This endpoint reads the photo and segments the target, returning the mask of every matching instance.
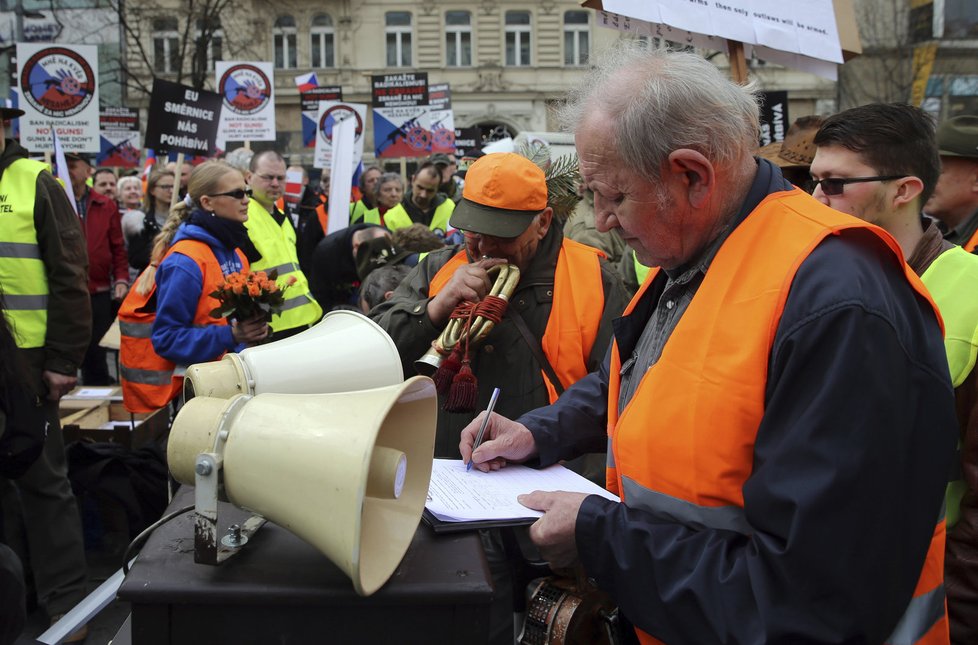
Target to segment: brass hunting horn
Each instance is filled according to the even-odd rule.
[[[502,264],[491,267],[487,272],[490,276],[496,275],[491,291],[479,302],[461,302],[455,308],[445,329],[433,343],[431,349],[414,364],[420,374],[431,375],[438,393],[445,396],[442,408],[447,412],[466,413],[474,411],[478,396],[478,384],[470,363],[471,352],[490,332],[502,318],[520,277],[519,269],[514,265]]]
[[[466,337],[465,333],[468,317],[465,313],[472,308],[473,303],[461,303],[456,309],[445,328],[426,353],[415,361],[415,368],[420,375],[433,376],[445,358],[449,356]],[[520,270],[513,264],[500,264],[489,268],[487,272],[491,278],[495,275],[493,286],[483,302],[493,297],[500,299],[505,302],[511,297],[520,279]],[[470,348],[482,341],[494,327],[495,322],[477,312],[468,325],[468,342]]]

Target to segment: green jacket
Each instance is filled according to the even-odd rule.
[[[507,315],[490,333],[472,357],[472,368],[478,379],[478,408],[485,409],[494,386],[500,387],[501,392],[495,411],[510,418],[548,404],[548,397],[539,366],[519,331]],[[427,316],[428,286],[432,278],[446,262],[458,252],[460,247],[453,247],[429,253],[400,285],[389,300],[377,306],[370,314],[393,338],[398,348],[406,378],[415,375],[414,361],[422,356],[441,332]],[[539,344],[547,326],[553,297],[553,277],[563,235],[560,226],[555,224],[542,241],[527,271],[523,273],[509,305],[517,309]],[[612,321],[620,315],[627,303],[627,297],[613,268],[602,259],[601,267],[605,306],[599,333],[588,361],[589,369],[596,370],[608,350],[612,333]],[[459,433],[474,418],[467,414],[452,414],[439,410],[435,457],[458,458]]]

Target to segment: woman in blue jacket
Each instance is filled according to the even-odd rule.
[[[209,161],[195,168],[189,182],[187,197],[173,209],[167,222],[156,241],[153,257],[159,263],[155,277],[157,289],[156,318],[152,327],[152,344],[156,353],[180,366],[217,359],[228,351],[238,351],[267,337],[269,329],[265,318],[229,321],[210,317],[208,312],[219,304],[209,295],[229,274],[248,270],[249,263],[259,257],[249,239],[245,225],[251,191],[247,187],[241,172],[223,162]]]

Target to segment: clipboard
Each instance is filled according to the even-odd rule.
[[[447,534],[484,529],[514,527],[531,525],[539,519],[534,517],[498,520],[456,521],[447,521],[439,519],[426,508],[422,514],[422,521],[427,525],[437,534]]]

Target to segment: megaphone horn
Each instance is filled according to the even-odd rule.
[[[230,503],[257,513],[291,531],[319,549],[351,578],[358,594],[369,595],[383,585],[398,566],[412,540],[424,508],[431,472],[437,411],[435,384],[428,377],[415,377],[400,384],[355,392],[307,395],[279,394],[239,395],[227,400],[198,396],[185,404],[174,421],[168,443],[168,463],[173,476],[182,483],[194,484],[196,457],[202,453],[222,453],[224,491]]]
[[[240,394],[284,393],[311,394],[354,391],[397,384],[403,381],[401,362],[394,342],[381,327],[365,316],[353,311],[342,310],[328,313],[320,322],[303,332],[279,341],[248,348],[239,353],[228,353],[222,360],[191,365],[185,373],[184,394],[186,401],[198,396],[228,398]]]

